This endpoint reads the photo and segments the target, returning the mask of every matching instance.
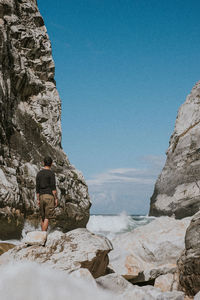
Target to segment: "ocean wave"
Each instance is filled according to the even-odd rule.
[[[128,215],[124,212],[120,213],[122,214],[116,215],[91,215],[89,221],[87,225],[87,229],[93,233],[103,235],[111,239],[118,234],[124,233],[130,231],[131,231],[140,226],[143,226],[147,224],[152,221],[156,217],[142,216],[136,216]],[[22,236],[21,240],[13,240],[1,241],[0,239],[0,242],[8,242],[16,245],[21,243],[21,242],[28,232],[37,230],[41,230],[40,225],[36,226],[35,226],[31,223],[27,221],[26,221],[22,232]],[[48,232],[52,231],[51,230],[49,226]]]
[[[134,216],[128,215],[124,212],[118,215],[91,215],[89,221],[87,225],[87,229],[94,233],[104,235],[111,239],[116,235],[122,233],[130,231],[140,226],[146,225],[154,219],[156,219],[154,217],[144,216]]]

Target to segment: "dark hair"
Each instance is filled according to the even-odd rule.
[[[43,161],[44,161],[44,165],[47,166],[49,166],[49,168],[52,164],[52,158],[50,156],[46,156],[48,157],[45,157]]]

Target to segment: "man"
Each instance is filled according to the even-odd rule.
[[[36,189],[38,205],[39,205],[42,219],[41,224],[42,231],[47,231],[49,222],[49,219],[52,218],[54,209],[58,204],[58,201],[56,187],[55,175],[51,169],[52,164],[52,160],[51,157],[45,157],[44,160],[44,168],[38,172],[37,176],[36,177]]]

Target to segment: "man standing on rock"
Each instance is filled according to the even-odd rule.
[[[55,175],[53,171],[51,170],[52,162],[52,158],[50,157],[45,157],[44,160],[44,168],[38,172],[37,176],[36,177],[36,189],[38,205],[39,205],[42,219],[41,224],[42,231],[47,231],[48,226],[49,222],[49,219],[53,217],[53,213],[54,209],[58,204],[58,201],[56,187]]]

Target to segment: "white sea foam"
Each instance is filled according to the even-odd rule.
[[[94,233],[104,235],[111,239],[117,234],[123,233],[129,231],[130,231],[140,226],[144,225],[148,223],[152,220],[154,219],[154,217],[142,216],[130,216],[125,213],[121,213],[120,215],[91,215],[89,221],[87,225],[87,229]]]
[[[24,227],[22,231],[22,240],[26,235],[27,233],[33,231],[37,230],[41,230],[41,228],[39,224],[38,225],[37,227],[32,225],[30,222],[26,221],[24,224]]]
[[[14,263],[4,266],[0,266],[0,299],[5,300],[33,300],[37,299],[58,300],[94,300],[113,300],[113,294],[107,293],[94,286],[89,282],[79,278],[74,279],[68,275],[63,271],[60,271],[53,269],[31,262],[24,262],[22,263]],[[118,299],[115,294],[114,298]]]
[[[123,212],[124,213],[122,213],[118,215],[91,215],[89,221],[87,225],[87,229],[92,232],[98,234],[100,234],[106,236],[110,239],[112,239],[115,235],[129,231],[133,230],[138,227],[141,226],[145,225],[155,219],[155,217],[141,216],[130,216]],[[22,239],[25,237],[28,232],[36,230],[41,230],[40,225],[36,227],[28,221],[24,223],[24,227],[22,233]],[[3,242],[7,242],[12,243],[17,244],[21,243],[21,240],[10,240],[6,241]],[[49,230],[50,232],[50,227]]]

